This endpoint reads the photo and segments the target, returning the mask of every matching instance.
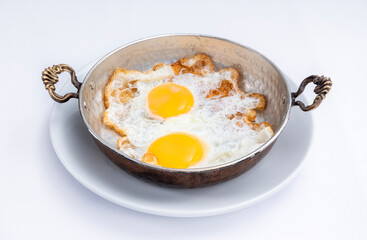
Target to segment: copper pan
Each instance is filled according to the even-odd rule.
[[[271,61],[253,49],[226,39],[210,36],[191,34],[172,34],[143,39],[123,46],[101,58],[89,71],[82,83],[77,80],[74,70],[69,66],[64,64],[56,65],[45,69],[42,73],[42,79],[52,99],[60,103],[66,102],[71,98],[77,98],[79,102],[79,108],[83,121],[100,149],[110,160],[127,172],[142,179],[158,184],[171,187],[188,188],[201,187],[220,183],[226,181],[242,174],[259,162],[271,149],[287,123],[292,106],[299,106],[304,112],[317,108],[331,88],[332,84],[331,79],[321,76],[311,75],[302,81],[299,88],[296,92],[291,92],[283,74]],[[245,92],[257,92],[263,94],[268,101],[263,115],[271,125],[274,131],[274,136],[256,150],[245,156],[223,164],[204,168],[184,169],[166,168],[148,164],[132,158],[120,151],[114,146],[101,137],[101,132],[103,127],[102,116],[105,109],[103,98],[104,88],[115,68],[122,67],[128,69],[147,70],[157,63],[172,63],[181,57],[191,57],[198,53],[204,53],[210,56],[217,68],[233,67],[241,72],[239,87]],[[55,85],[58,81],[58,74],[65,71],[69,72],[71,76],[71,81],[78,91],[61,96],[55,92]],[[297,99],[307,84],[313,82],[316,86],[314,90],[316,97],[311,105],[306,105]]]

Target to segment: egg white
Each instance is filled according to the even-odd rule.
[[[184,132],[196,136],[205,143],[206,147],[205,157],[197,164],[191,167],[192,168],[211,166],[227,162],[242,157],[258,148],[272,136],[272,133],[265,129],[259,132],[253,130],[246,124],[241,127],[237,126],[235,121],[228,118],[229,115],[239,112],[245,112],[246,109],[254,108],[257,104],[258,100],[254,98],[244,98],[243,100],[239,94],[221,98],[205,98],[210,89],[217,89],[223,79],[229,79],[228,73],[223,73],[215,72],[200,76],[189,73],[174,76],[171,80],[168,78],[155,81],[138,81],[135,86],[137,90],[134,97],[124,104],[115,103],[110,106],[110,113],[109,118],[125,131],[126,135],[129,140],[136,148],[124,152],[141,160],[151,143],[156,139],[162,136],[175,132]],[[181,85],[190,90],[194,97],[194,105],[188,113],[168,118],[164,120],[158,118],[150,113],[147,104],[147,97],[149,92],[155,87],[169,81]],[[112,137],[111,131],[103,131],[104,137],[113,141],[116,146],[116,136]]]

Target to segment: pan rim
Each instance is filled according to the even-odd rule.
[[[284,74],[274,63],[265,56],[257,51],[247,46],[228,39],[210,35],[203,34],[179,33],[167,34],[157,35],[140,39],[123,45],[108,53],[95,63],[93,67],[88,72],[84,79],[79,92],[79,111],[86,127],[93,137],[116,154],[123,156],[126,159],[145,167],[157,170],[178,173],[183,173],[204,172],[222,169],[247,160],[251,159],[271,145],[279,136],[287,124],[290,114],[292,104],[291,103],[291,94],[288,83]],[[280,126],[271,138],[261,146],[248,154],[242,157],[220,164],[207,167],[184,169],[168,168],[150,164],[141,161],[133,158],[115,148],[95,132],[88,123],[84,114],[84,110],[82,102],[84,90],[87,81],[94,70],[96,68],[104,61],[112,55],[120,50],[142,42],[159,38],[165,38],[168,37],[200,37],[216,39],[234,44],[251,51],[259,55],[267,61],[279,74],[286,86],[287,104],[287,109]]]

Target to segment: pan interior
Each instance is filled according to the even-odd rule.
[[[181,35],[173,35],[152,38],[130,44],[122,47],[111,53],[99,61],[89,72],[82,87],[80,103],[84,118],[88,126],[97,137],[109,143],[112,147],[117,148],[116,140],[118,135],[103,124],[102,119],[105,108],[103,95],[107,83],[115,68],[120,67],[143,71],[151,68],[158,63],[172,63],[183,57],[191,57],[199,53],[205,53],[211,57],[217,69],[229,67],[233,67],[240,71],[239,87],[246,93],[251,92],[257,92],[265,95],[267,102],[267,107],[262,113],[264,117],[271,125],[275,133],[274,138],[282,127],[287,118],[290,105],[290,98],[287,85],[282,75],[273,64],[264,57],[255,51],[235,43],[226,40],[205,36]]]

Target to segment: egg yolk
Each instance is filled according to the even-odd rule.
[[[148,148],[147,153],[154,155],[157,160],[157,164],[164,167],[173,168],[187,168],[199,162],[202,158],[204,154],[204,146],[200,140],[193,136],[185,133],[172,133],[159,138],[154,141]]]
[[[194,98],[192,94],[186,87],[182,86],[172,83],[165,83],[154,88],[149,92],[148,97],[148,105],[151,113],[159,116],[163,118],[166,118],[175,116],[189,112],[192,107],[194,103]]]

